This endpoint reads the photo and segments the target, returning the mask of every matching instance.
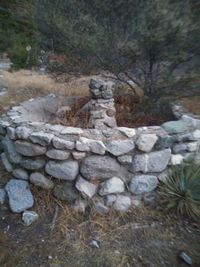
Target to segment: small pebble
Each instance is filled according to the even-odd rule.
[[[192,265],[192,261],[191,257],[188,256],[185,252],[181,252],[179,256],[180,258],[181,259],[186,263],[189,265]]]

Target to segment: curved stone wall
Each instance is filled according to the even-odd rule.
[[[199,150],[200,136],[200,120],[189,115],[180,113],[178,106],[174,108],[179,120],[164,123],[161,127],[157,126],[134,128],[117,127],[114,122],[113,127],[99,127],[91,129],[85,129],[48,124],[48,121],[58,112],[58,98],[52,95],[23,103],[19,106],[13,108],[0,119],[0,142],[1,159],[6,171],[12,174],[12,178],[5,187],[9,200],[10,209],[14,212],[21,212],[35,204],[31,197],[30,184],[52,191],[55,196],[73,205],[77,210],[84,210],[90,198],[99,213],[107,213],[111,207],[120,211],[126,211],[132,206],[138,206],[141,202],[150,203],[155,199],[155,190],[160,179],[166,179],[167,175],[166,169],[173,165],[180,164],[184,161],[195,159],[200,165],[200,154]],[[17,197],[22,206],[16,207],[16,200],[13,196],[11,188],[16,191],[16,187],[19,193]],[[27,198],[27,190],[29,190],[29,195]]]

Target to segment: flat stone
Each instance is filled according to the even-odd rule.
[[[73,151],[75,152],[72,152],[73,157],[75,160],[79,160],[83,159],[86,155],[86,153],[84,152],[79,152]]]
[[[18,169],[14,169],[12,174],[13,174],[14,177],[18,179],[24,180],[28,180],[29,178],[28,172],[25,170],[21,168],[16,168]]]
[[[50,144],[52,139],[53,139],[54,135],[49,133],[39,132],[35,132],[33,133],[32,133],[30,137],[29,137],[32,142],[35,143],[42,145],[44,145],[45,146]]]
[[[87,181],[80,176],[79,176],[77,180],[75,185],[78,191],[80,191],[83,196],[86,197],[84,196],[91,198],[96,194],[97,189],[97,185],[91,183]]]
[[[72,183],[68,182],[63,183],[65,184],[58,185],[54,188],[53,193],[55,197],[66,202],[66,203],[70,204],[74,204],[78,197],[78,194]]]
[[[46,163],[46,161],[42,159],[38,159],[38,158],[33,160],[31,159],[23,159],[20,163],[21,167],[22,167],[28,170],[36,170],[40,169],[44,167]]]
[[[15,141],[15,145],[16,149],[17,152],[24,156],[37,156],[45,154],[47,150],[47,148],[43,146],[37,144],[33,144],[26,141],[17,140],[19,141]]]
[[[83,134],[83,130],[81,128],[71,127],[65,127],[61,132],[62,135],[79,135]]]
[[[50,161],[46,164],[45,169],[46,173],[56,178],[60,179],[67,180],[71,181],[75,179],[78,174],[79,170],[79,166],[77,161],[70,160],[68,161],[64,161],[60,162]]]
[[[132,140],[114,140],[109,142],[108,141],[107,147],[107,151],[111,153],[111,154],[115,156],[119,156],[125,154],[129,152],[135,148],[134,141]]]
[[[133,177],[130,183],[129,188],[129,189],[133,194],[138,195],[145,193],[148,193],[152,191],[157,187],[158,181],[157,177],[152,175],[138,175],[134,177]]]
[[[172,149],[173,153],[178,154],[183,153],[187,151],[187,145],[183,143],[179,143],[181,144],[175,144]]]
[[[171,151],[170,149],[167,149],[159,151],[143,154],[139,155],[135,155],[133,159],[133,171],[136,172],[140,172],[140,171],[144,173],[151,172],[162,172],[167,166],[170,160],[171,156]]]
[[[52,140],[53,144],[54,147],[58,149],[63,149],[63,150],[67,149],[72,150],[75,148],[75,142],[71,141],[67,141],[63,139],[56,137],[55,136]]]
[[[22,139],[27,140],[31,134],[33,130],[27,127],[23,126],[20,126],[16,128],[15,132],[16,136],[18,139]]]
[[[102,141],[94,140],[82,137],[76,142],[76,149],[79,151],[90,151],[96,154],[104,155],[106,150],[106,148],[103,142]]]
[[[16,213],[20,213],[32,207],[34,203],[33,196],[29,188],[29,185],[27,181],[18,180],[14,179],[11,179],[6,185],[5,189],[8,195],[9,201],[9,205],[12,212]]]
[[[39,216],[36,212],[32,211],[24,211],[22,215],[22,220],[26,226],[29,226],[34,222],[38,220]]]
[[[141,134],[138,139],[137,138],[136,144],[139,150],[146,152],[150,152],[153,148],[155,144],[158,139],[158,137],[154,134]]]
[[[171,159],[169,163],[171,165],[178,165],[182,164],[182,163],[184,159],[184,157],[182,155],[178,154],[174,155],[171,155]]]
[[[22,158],[21,156],[16,149],[16,148],[13,141],[7,136],[2,140],[2,143],[3,149],[7,157],[10,162],[16,164],[20,162]]]
[[[1,160],[6,171],[8,172],[12,172],[13,171],[13,167],[11,163],[9,161],[5,153],[2,153],[1,156]]]
[[[131,164],[132,162],[132,156],[130,155],[125,155],[121,156],[117,158],[120,163],[126,165],[127,164]]]
[[[49,150],[48,150],[46,154],[47,157],[52,159],[61,160],[65,160],[69,158],[70,154],[69,152],[61,150],[53,149]]]
[[[166,131],[170,134],[176,134],[185,133],[189,131],[192,126],[191,123],[189,123],[183,120],[179,120],[177,121],[173,121],[165,122],[165,123],[161,125],[165,130]]]
[[[193,262],[192,261],[191,257],[186,254],[185,252],[181,252],[179,256],[181,260],[182,259],[186,264],[191,265],[192,265]]]
[[[81,174],[87,179],[92,180],[104,179],[108,179],[118,175],[120,170],[120,166],[118,162],[114,159],[108,156],[98,156],[94,155],[86,158],[82,161],[80,169]]]
[[[37,172],[30,174],[30,182],[34,184],[34,185],[47,190],[51,190],[54,186],[54,183],[50,180],[47,178],[42,174],[38,172]]]
[[[115,194],[124,192],[125,190],[124,182],[119,178],[117,177],[113,177],[108,180],[102,183],[101,186],[99,193],[102,196],[110,194]]]
[[[5,202],[6,197],[6,193],[5,189],[1,188],[0,189],[0,205],[3,205]]]
[[[117,131],[118,130],[127,137],[130,138],[135,137],[136,133],[136,130],[132,128],[122,127],[117,127]]]
[[[115,210],[123,212],[127,211],[130,208],[131,204],[131,198],[128,196],[118,195],[115,202],[113,206]]]

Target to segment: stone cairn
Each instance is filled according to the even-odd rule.
[[[113,128],[117,126],[115,117],[116,111],[114,106],[113,91],[114,87],[114,83],[110,81],[106,81],[98,79],[91,79],[89,86],[92,98],[90,102],[90,111],[89,128],[102,129]]]

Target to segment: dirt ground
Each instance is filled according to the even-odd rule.
[[[77,213],[65,204],[54,199],[49,192],[32,187],[35,196],[35,206],[31,209],[39,213],[39,220],[28,227],[23,225],[21,218],[21,214],[12,214],[7,205],[2,206],[0,210],[0,266],[3,267],[75,267],[113,267],[183,267],[187,265],[178,258],[181,251],[185,251],[193,260],[193,266],[200,266],[200,225],[194,222],[190,222],[186,219],[178,217],[173,214],[168,214],[160,208],[158,204],[153,207],[142,207],[132,210],[127,214],[112,212],[107,215],[98,215],[92,209],[83,214]],[[1,170],[0,179],[2,187],[10,177]],[[91,240],[97,240],[99,248],[90,247]]]

